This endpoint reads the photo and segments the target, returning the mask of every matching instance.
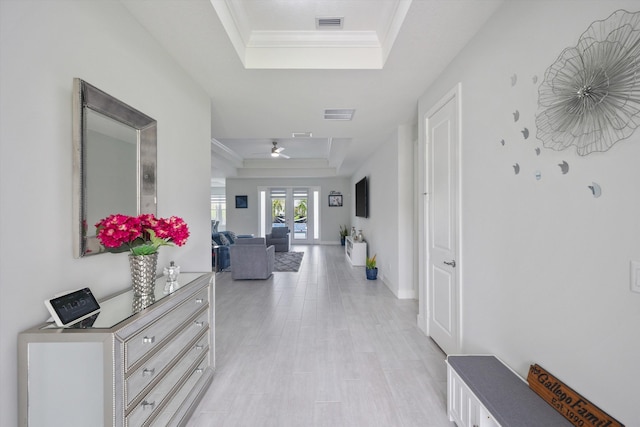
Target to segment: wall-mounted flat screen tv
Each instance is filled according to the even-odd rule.
[[[356,214],[357,217],[361,217],[368,218],[369,214],[368,201],[368,182],[367,177],[365,177],[358,182],[357,182],[355,186],[355,190]]]

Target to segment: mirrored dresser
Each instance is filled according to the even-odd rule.
[[[20,426],[32,427],[62,425],[66,427],[115,426],[179,426],[185,424],[212,381],[215,368],[215,276],[211,273],[182,273],[178,279],[178,286],[170,293],[165,293],[166,277],[161,277],[156,280],[155,302],[140,310],[131,290],[124,291],[99,302],[102,310],[93,318],[85,319],[80,326],[62,328],[53,323],[46,323],[20,333],[18,338],[19,410]]]

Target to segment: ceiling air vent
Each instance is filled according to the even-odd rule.
[[[324,120],[352,120],[355,110],[353,109],[326,109],[324,112]]]
[[[292,135],[293,138],[310,138],[312,137],[312,133],[310,132],[293,132]]]
[[[340,17],[316,17],[316,29],[320,30],[327,29],[343,29],[343,22],[344,18]]]

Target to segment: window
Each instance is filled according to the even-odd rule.
[[[218,230],[222,231],[226,229],[226,194],[211,194],[211,219],[219,221]]]

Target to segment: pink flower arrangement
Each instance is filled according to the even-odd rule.
[[[108,251],[119,252],[130,250],[133,255],[149,255],[157,252],[160,246],[176,244],[174,245],[181,246],[185,244],[190,234],[188,227],[182,218],[174,216],[167,218],[157,218],[152,214],[143,214],[136,217],[119,214],[115,214],[107,217],[95,224],[97,231],[97,238]]]

